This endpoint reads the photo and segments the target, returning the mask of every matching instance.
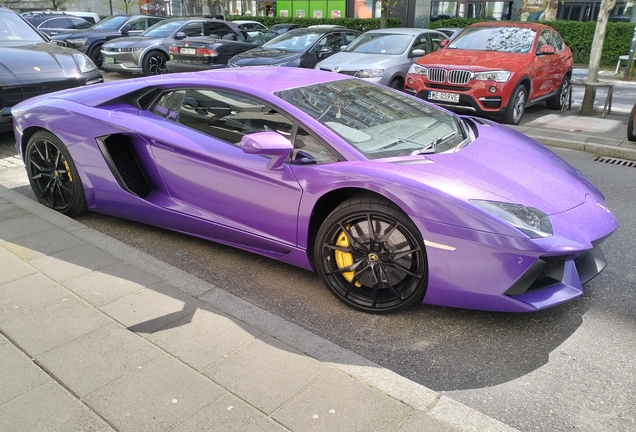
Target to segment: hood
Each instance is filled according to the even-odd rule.
[[[321,68],[330,69],[338,67],[342,70],[350,70],[386,68],[401,63],[413,63],[404,59],[405,55],[392,55],[339,52],[320,62],[318,66]]]
[[[62,78],[75,77],[81,75],[72,54],[78,52],[53,44],[40,43],[8,47],[0,47],[0,85],[10,85],[16,83],[22,83],[49,81],[56,81]]]
[[[165,40],[165,38],[153,38],[147,37],[135,36],[133,37],[129,37],[119,38],[104,44],[104,49],[113,48],[129,48],[133,47],[140,48],[151,46],[161,45]]]
[[[112,30],[101,31],[95,30],[85,31],[87,30],[71,30],[67,33],[60,33],[51,37],[51,39],[58,40],[64,40],[68,38],[82,38],[101,37],[109,35],[118,35],[122,33],[120,31]]]
[[[521,65],[531,61],[534,57],[534,54],[525,54],[501,52],[451,49],[447,48],[434,52],[420,58],[416,63],[428,67],[438,67],[452,69],[463,69],[475,71],[484,70],[491,70],[497,68],[509,68],[512,70],[520,70]]]
[[[247,66],[268,65],[281,63],[292,60],[298,57],[301,53],[282,50],[256,48],[258,49],[252,49],[237,55],[232,58],[232,63],[242,66]]]

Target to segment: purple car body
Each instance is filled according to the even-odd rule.
[[[495,123],[471,117],[460,117],[407,95],[337,74],[294,68],[244,68],[140,78],[50,94],[23,102],[12,109],[18,151],[25,161],[32,185],[39,165],[30,163],[29,147],[41,131],[49,131],[66,148],[80,178],[87,209],[182,232],[243,249],[310,270],[317,270],[336,297],[353,307],[370,312],[386,312],[412,305],[405,300],[410,286],[398,280],[409,278],[418,291],[413,298],[428,304],[475,309],[516,312],[532,311],[557,305],[582,295],[583,285],[607,265],[598,245],[619,226],[600,193],[583,175],[546,148],[519,133]],[[349,115],[365,119],[374,113],[374,108],[355,111],[344,102],[348,88],[361,85],[370,96],[392,97],[414,110],[422,109],[442,122],[460,125],[440,139],[458,136],[458,145],[434,153],[430,148],[377,158],[362,150],[376,135],[372,128],[346,128],[337,119]],[[258,118],[281,113],[295,125],[289,130],[247,132],[235,146],[206,134],[204,129],[187,126],[187,113],[204,110],[188,101],[189,89],[208,90],[261,101],[270,109]],[[367,244],[377,245],[384,254],[358,250],[352,227],[365,232],[364,223],[346,222],[346,206],[361,195],[386,221],[386,235],[360,234]],[[301,129],[308,131],[336,159],[326,162],[296,163],[290,154],[296,154]],[[174,96],[180,88],[187,92],[180,109],[168,110],[158,100],[168,94]],[[532,235],[517,226],[519,218],[542,228]],[[322,98],[333,88],[344,88],[330,106]],[[378,300],[378,291],[397,292],[397,300]],[[206,107],[208,116],[218,115],[219,107]],[[348,301],[369,286],[368,296]],[[329,240],[329,231],[343,234],[339,240]],[[401,250],[396,244],[403,240],[413,245]],[[386,147],[403,145],[408,140],[397,140]],[[393,238],[391,226],[401,233],[398,239]],[[226,125],[234,112],[224,111]],[[382,271],[376,260],[388,262]],[[367,218],[376,225],[375,211]]]

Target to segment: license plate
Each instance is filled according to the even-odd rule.
[[[107,63],[115,63],[115,61],[113,57],[104,57],[104,62]]]
[[[181,54],[191,55],[195,55],[196,53],[196,48],[181,48],[180,51]]]
[[[459,94],[443,92],[433,91],[429,91],[429,99],[432,100],[442,101],[455,103],[459,103]]]

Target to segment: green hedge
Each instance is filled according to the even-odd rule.
[[[225,18],[230,21],[235,20],[251,20],[258,21],[269,27],[274,24],[289,23],[300,24],[304,26],[329,24],[332,25],[341,25],[349,29],[364,31],[372,30],[380,28],[380,18],[365,19],[349,18],[326,18],[320,19],[308,18],[276,17],[248,16],[236,16],[232,15]],[[397,27],[401,27],[401,20],[396,18],[388,18],[386,27],[392,28]]]
[[[590,50],[597,22],[593,21],[582,22],[578,21],[557,20],[546,23],[558,31],[572,51],[574,63],[588,65]],[[600,66],[615,66],[619,55],[629,54],[634,26],[628,22],[608,22],[606,29],[606,34],[604,42]],[[453,18],[429,22],[428,28],[463,27],[481,20],[459,18]]]

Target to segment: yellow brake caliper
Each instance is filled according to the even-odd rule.
[[[338,268],[342,269],[353,265],[354,261],[353,254],[339,251],[335,251],[335,258]],[[350,245],[347,237],[344,232],[341,232],[336,242],[336,246],[347,247]],[[354,271],[350,271],[348,272],[343,272],[342,275],[344,278],[350,282],[354,279]],[[361,287],[361,283],[356,282],[354,286]],[[347,229],[349,228],[347,225]]]
[[[65,159],[64,161],[64,164],[67,171],[67,173],[69,180],[71,183],[73,182],[70,168],[68,163]]]

